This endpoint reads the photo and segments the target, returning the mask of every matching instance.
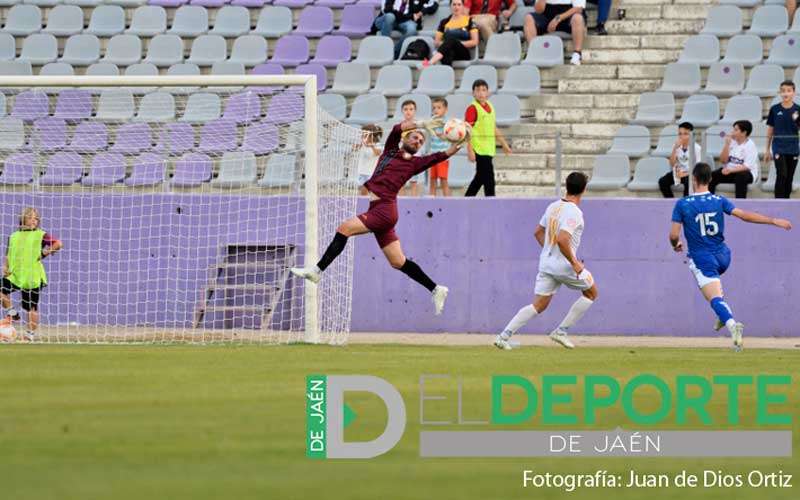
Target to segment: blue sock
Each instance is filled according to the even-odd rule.
[[[714,297],[710,303],[712,308],[717,315],[719,319],[723,324],[727,324],[729,320],[733,319],[732,311],[729,306],[722,297]]]

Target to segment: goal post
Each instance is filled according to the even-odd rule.
[[[15,230],[21,206],[32,206],[42,211],[43,228],[64,242],[65,251],[44,263],[54,280],[42,293],[40,340],[57,342],[240,341],[259,343],[309,342],[338,344],[346,342],[351,318],[353,248],[347,250],[318,286],[305,283],[286,272],[293,265],[315,265],[321,245],[333,236],[337,223],[355,213],[360,130],[340,122],[318,106],[315,75],[156,75],[152,76],[0,76],[0,89],[9,114],[0,119],[0,228],[3,241]],[[102,252],[74,243],[79,229],[110,233],[109,247],[136,246],[136,252]],[[144,158],[160,157],[163,179],[145,188],[131,181]],[[146,100],[158,93],[173,97],[173,117],[149,120],[142,113]],[[212,166],[210,177],[185,185],[175,182],[181,168],[190,161],[189,177],[205,157]],[[77,157],[81,173],[70,182],[53,182],[56,170],[65,170],[60,161]],[[107,182],[94,177],[110,160],[122,158],[124,177]],[[90,271],[96,264],[127,276],[116,286]],[[95,286],[79,297],[68,298],[64,278]],[[125,148],[138,123],[148,136],[141,148]],[[174,203],[176,209],[205,214],[206,220],[175,217],[167,213]],[[295,169],[271,184],[278,160],[285,160]],[[91,90],[89,114],[76,114],[88,92],[68,94],[67,90]],[[257,280],[270,281],[274,290],[258,299],[244,296],[268,285]],[[182,137],[170,135],[185,128],[193,138],[179,148]],[[132,229],[140,216],[157,222]],[[238,114],[228,111],[246,101],[252,103]],[[155,310],[181,310],[160,319]],[[264,309],[246,320],[244,310]],[[218,259],[209,266],[197,253]],[[94,142],[96,129],[108,136]],[[86,228],[76,221],[89,215]],[[139,295],[130,303],[124,293]],[[174,262],[160,261],[168,252]],[[111,266],[104,259],[122,259]],[[195,253],[189,240],[202,248]],[[18,293],[12,302],[20,310]],[[24,315],[17,329],[26,327]],[[123,240],[126,229],[132,240]]]

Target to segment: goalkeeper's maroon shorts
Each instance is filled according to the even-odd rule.
[[[394,242],[399,240],[394,229],[398,219],[397,203],[395,199],[390,201],[378,199],[370,202],[368,211],[357,216],[374,235],[381,249]]]

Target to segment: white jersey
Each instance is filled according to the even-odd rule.
[[[559,232],[563,230],[571,234],[571,247],[573,254],[577,256],[577,251],[579,247],[584,226],[583,214],[579,207],[574,203],[562,200],[558,200],[549,205],[539,223],[545,230],[544,244],[540,255],[539,272],[559,276],[574,274],[572,266],[559,249],[556,239]]]

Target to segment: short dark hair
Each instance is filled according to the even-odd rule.
[[[694,127],[692,123],[688,122],[683,122],[679,124],[678,128],[681,129],[685,129],[689,131],[693,131],[694,129]]]
[[[780,87],[787,86],[792,88],[792,90],[795,90],[795,83],[791,80],[783,80],[785,81],[781,82]]]
[[[484,87],[488,89],[489,87],[488,83],[483,79],[477,79],[473,81],[472,88],[473,92],[476,88],[480,87]]]
[[[410,105],[414,106],[415,111],[417,107],[415,101],[411,99],[406,99],[408,100],[403,101],[401,105],[401,109],[408,105]]]
[[[588,180],[587,175],[581,172],[572,172],[567,176],[566,181],[566,190],[569,195],[581,195],[585,191]]]
[[[448,105],[448,102],[446,98],[442,97],[435,97],[431,99],[432,104],[439,103],[443,104],[447,109]]]
[[[733,127],[737,128],[743,132],[749,137],[752,132],[753,128],[752,123],[747,120],[738,120],[733,123]]]
[[[697,163],[693,169],[692,174],[698,184],[703,185],[707,185],[711,182],[712,169],[710,165],[701,161],[700,163]]]

